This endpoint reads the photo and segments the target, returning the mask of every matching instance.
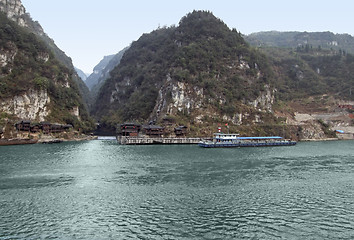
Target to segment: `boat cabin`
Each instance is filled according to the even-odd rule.
[[[229,134],[219,133],[215,133],[214,136],[215,139],[224,140],[234,140],[238,139],[239,134]]]
[[[260,137],[239,137],[239,134],[231,134],[215,133],[214,136],[214,142],[226,142],[237,141],[241,141],[246,142],[251,141],[255,142],[260,141],[269,141],[282,140],[283,138],[279,136]]]

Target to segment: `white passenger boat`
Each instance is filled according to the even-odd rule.
[[[203,140],[198,143],[198,145],[205,148],[226,147],[253,147],[276,146],[288,146],[295,145],[297,141],[294,141],[277,136],[261,137],[239,137],[239,134],[233,134],[215,133],[212,140]]]

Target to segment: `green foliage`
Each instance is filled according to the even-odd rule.
[[[180,82],[203,90],[203,94],[217,109],[231,115],[237,110],[237,101],[245,101],[254,99],[263,88],[264,84],[270,84],[272,80],[272,71],[264,54],[257,50],[250,47],[235,29],[231,30],[219,19],[210,12],[200,11],[195,11],[182,18],[178,27],[161,28],[149,34],[145,34],[137,41],[132,43],[131,47],[126,51],[118,67],[111,71],[111,78],[106,81],[98,96],[98,100],[93,109],[93,113],[99,119],[115,112],[114,118],[126,120],[133,120],[148,121],[156,104],[159,89],[167,84],[168,78],[175,83]],[[221,96],[227,96],[227,102],[225,106],[217,105]],[[238,68],[241,60],[249,64],[249,69],[245,70]],[[167,105],[172,100],[170,93],[166,100]],[[189,111],[184,111],[185,115]]]
[[[148,119],[148,118],[152,111],[154,107],[156,100],[158,92],[157,90],[153,88],[148,88],[150,89],[143,89],[141,92],[139,91],[134,92],[131,96],[129,100],[130,104],[125,107],[123,107],[123,114],[124,112],[123,118],[125,121],[128,120],[143,120]]]
[[[331,138],[335,138],[337,137],[335,131],[331,131],[330,128],[330,126],[322,120],[320,118],[318,121],[319,125],[320,124],[323,131],[327,137]]]
[[[343,56],[331,51],[320,49],[313,49],[309,52],[303,51],[297,51],[293,49],[275,48],[261,48],[268,56],[271,61],[271,63],[278,74],[277,80],[275,86],[278,90],[277,95],[279,99],[286,100],[299,99],[315,95],[330,94],[346,99],[354,99],[350,92],[350,87],[354,85],[354,80],[352,77],[354,73],[354,64],[353,57],[350,53]]]
[[[34,79],[33,82],[35,86],[34,87],[41,90],[46,90],[48,88],[49,84],[49,80],[45,77],[38,77]]]
[[[159,100],[159,93],[163,94],[165,110],[172,100],[172,88],[178,84],[183,83],[189,97],[194,97],[198,98],[192,89],[202,89],[204,99],[200,106],[217,115],[203,120],[209,122],[222,121],[221,116],[233,117],[237,113],[246,112],[250,114],[249,120],[243,120],[245,124],[252,124],[256,114],[269,124],[283,124],[284,119],[276,119],[273,115],[261,113],[247,106],[249,102],[253,101],[265,91],[265,84],[277,89],[277,99],[285,102],[290,100],[328,93],[339,94],[344,97],[353,98],[348,91],[353,84],[354,57],[344,51],[338,52],[320,47],[313,47],[309,44],[299,48],[268,48],[256,49],[249,46],[235,29],[231,30],[219,19],[215,18],[212,13],[203,11],[194,11],[181,19],[179,27],[161,28],[149,34],[145,34],[126,51],[119,65],[111,73],[111,78],[106,81],[101,89],[92,113],[105,124],[114,128],[117,122],[132,121],[147,122],[156,116],[154,112]],[[193,109],[183,109],[174,116],[177,122],[193,125]],[[263,126],[253,130],[255,134],[263,134],[272,131]],[[191,128],[198,132],[200,127],[196,126]],[[161,88],[165,93],[158,92]],[[168,113],[164,112],[161,116]]]
[[[0,50],[4,53],[9,55],[11,60],[8,61],[6,66],[0,68],[0,100],[23,94],[30,89],[42,90],[46,90],[52,102],[47,106],[50,112],[47,120],[52,122],[71,123],[79,127],[84,124],[87,128],[93,128],[94,124],[92,123],[82,100],[78,85],[73,77],[73,71],[62,64],[55,58],[49,46],[27,29],[20,27],[14,22],[10,20],[2,13],[0,13]],[[74,106],[79,106],[81,121],[70,119],[71,111]],[[43,59],[43,56],[48,56],[50,59]]]
[[[354,37],[348,34],[336,34],[329,32],[284,32],[271,31],[267,32],[263,32],[255,33],[249,35],[245,37],[247,41],[251,44],[255,46],[277,47],[280,48],[293,48],[303,52],[310,52],[316,49],[319,50],[334,50],[341,53],[343,56],[346,53],[350,53],[354,54]]]

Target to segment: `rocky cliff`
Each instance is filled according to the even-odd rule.
[[[50,103],[50,98],[47,91],[43,90],[38,90],[30,89],[30,90],[22,94],[14,96],[10,98],[4,99],[0,102],[0,111],[10,114],[14,115],[20,119],[25,119],[41,121],[45,121],[45,118],[50,114],[50,110],[47,108]]]
[[[113,58],[116,55],[111,55],[107,56],[103,56],[105,57],[94,67],[93,71],[90,75],[85,82],[85,83],[90,90],[98,83],[99,78],[100,78],[104,75],[103,72],[106,68],[109,63]]]
[[[41,26],[38,22],[32,20],[30,16],[26,11],[20,0],[0,0],[0,11],[5,13],[8,17],[10,19],[15,22],[20,26],[25,28],[39,37],[47,46],[54,54],[57,59],[68,68],[72,71],[71,77],[77,84],[79,88],[80,93],[84,100],[86,109],[92,102],[91,96],[89,90],[85,84],[75,71],[71,58],[66,55],[62,50],[58,48],[53,40],[46,34]]]
[[[58,59],[49,46],[26,26],[27,22],[18,19],[26,19],[26,15],[23,7],[20,1],[6,1],[1,1],[1,11],[7,11],[6,14],[0,12],[0,119],[0,125],[4,125],[8,121],[15,121],[21,119],[36,121],[50,121],[64,123],[69,123],[78,128],[84,126],[89,127],[90,123],[89,117],[86,109],[81,97],[78,85],[73,76],[73,71],[67,67]]]
[[[91,95],[94,102],[95,101],[97,97],[99,91],[102,86],[109,77],[110,79],[110,73],[114,68],[118,66],[125,52],[129,47],[127,47],[122,50],[116,54],[104,57],[101,61],[96,67],[95,65],[94,71],[88,78],[86,82],[85,82],[91,91]]]
[[[12,20],[16,22],[21,26],[23,27],[28,26],[26,20],[27,18],[25,9],[20,0],[0,0],[0,11],[6,13],[7,17]]]

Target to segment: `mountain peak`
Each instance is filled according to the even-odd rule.
[[[197,38],[214,38],[219,39],[224,38],[226,33],[230,30],[226,24],[221,20],[213,15],[213,13],[209,11],[193,11],[185,16],[180,20],[178,29],[181,37],[184,41],[193,40]]]

